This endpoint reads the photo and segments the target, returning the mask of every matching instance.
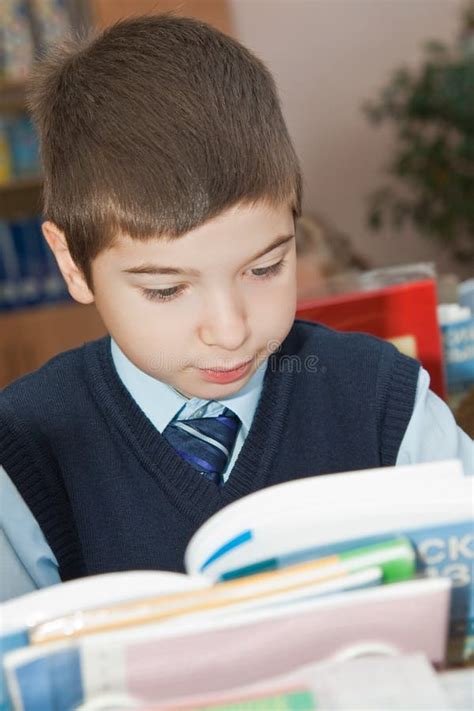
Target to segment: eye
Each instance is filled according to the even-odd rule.
[[[183,285],[162,289],[142,289],[142,292],[145,297],[146,298],[151,301],[163,301],[161,302],[169,301],[178,296],[187,288]]]
[[[265,267],[251,269],[252,276],[256,277],[261,279],[270,277],[275,275],[279,273],[282,269],[285,263],[285,259],[281,259],[280,261],[272,265]]]

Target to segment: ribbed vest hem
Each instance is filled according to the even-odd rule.
[[[28,433],[28,449],[23,438],[7,422],[3,422],[0,428],[0,450],[2,454],[2,464],[40,526],[50,546],[57,557],[61,579],[66,580],[82,576],[87,572],[84,565],[78,536],[74,526],[72,512],[60,478],[53,473],[53,459],[46,454],[43,447],[32,441],[32,434]]]
[[[382,404],[384,409],[384,414],[381,418],[381,455],[382,465],[395,465],[403,437],[413,412],[416,395],[416,388],[419,372],[419,363],[398,352],[396,352],[390,368],[384,374],[387,397]]]

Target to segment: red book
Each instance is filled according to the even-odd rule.
[[[434,279],[423,279],[419,281],[410,281],[363,291],[326,296],[300,302],[297,308],[297,318],[318,322],[341,331],[353,331],[364,332],[393,342],[401,351],[418,359],[431,376],[431,389],[442,398],[446,398],[441,334],[437,317],[436,285]]]

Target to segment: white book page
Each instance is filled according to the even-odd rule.
[[[336,474],[322,475],[294,480],[260,490],[232,503],[206,521],[191,540],[188,550],[202,537],[213,538],[215,532],[219,533],[227,524],[230,528],[242,515],[242,511],[249,515],[260,514],[265,511],[277,513],[299,506],[305,501],[313,505],[322,499],[326,501],[340,501],[344,498],[362,500],[378,498],[383,495],[384,491],[397,492],[406,499],[410,493],[416,490],[425,492],[425,496],[436,492],[436,496],[448,493],[454,482],[465,479],[462,464],[458,459],[445,461],[390,467],[386,467]]]
[[[236,502],[217,514],[202,526],[188,544],[185,561],[186,568],[192,575],[200,571],[215,580],[221,572],[273,555],[277,555],[308,546],[383,532],[427,525],[472,518],[473,479],[464,476],[459,462],[452,461],[427,465],[388,468],[298,480],[257,492]],[[231,545],[223,558],[203,569],[203,565],[225,544],[231,541],[237,541],[241,537],[243,543]]]
[[[457,669],[444,672],[439,675],[439,681],[450,701],[450,708],[454,711],[471,711],[474,707],[474,668],[467,668],[465,669]]]
[[[202,576],[195,576],[159,571],[131,571],[88,577],[51,586],[6,602],[0,605],[0,637],[13,632],[37,625],[47,620],[81,610],[106,606],[125,601],[175,592],[203,589],[210,586],[209,580]]]
[[[343,505],[333,511],[316,512],[305,509],[283,513],[277,517],[269,517],[263,516],[249,527],[251,534],[241,545],[236,545],[221,555],[204,569],[203,573],[214,581],[218,580],[221,574],[265,560],[317,547],[374,536],[397,536],[406,531],[459,522],[472,520],[472,506],[466,492],[462,499],[452,502],[446,499],[422,510],[417,502],[409,501],[397,506],[391,498],[392,509],[382,511],[376,503],[369,507],[353,505],[349,507]],[[201,565],[202,560],[193,561],[193,565]],[[238,529],[234,540],[238,540]]]
[[[81,657],[82,683],[88,701],[100,694],[123,693],[147,702],[163,702],[185,694],[219,692],[237,685],[253,683],[265,677],[286,673],[298,667],[315,661],[346,658],[352,654],[371,651],[407,652],[424,651],[432,661],[439,663],[443,660],[449,600],[449,581],[441,579],[411,581],[302,602],[287,608],[255,611],[223,619],[184,620],[174,625],[153,625],[83,638],[74,642],[30,647],[10,653],[4,661],[10,690],[15,688],[16,669],[33,660],[63,649],[78,648]]]
[[[270,611],[246,615],[226,622],[215,620],[183,636],[173,635],[153,641],[149,638],[136,645],[132,643],[125,655],[118,658],[117,645],[111,643],[98,649],[92,637],[82,645],[82,667],[84,671],[84,685],[90,696],[117,691],[148,701],[168,701],[185,693],[204,693],[210,691],[223,691],[239,683],[251,683],[276,673],[285,673],[303,664],[323,659],[346,658],[353,654],[382,651],[393,653],[423,650],[434,661],[440,661],[443,655],[448,596],[441,590],[429,592],[427,587],[422,591],[407,583],[412,590],[396,597],[382,597],[377,604],[371,595],[375,590],[353,595],[352,604],[312,604],[303,604],[300,610]],[[116,675],[119,669],[125,674],[119,682]],[[97,674],[99,658],[101,671],[100,679]],[[110,664],[106,661],[110,649]],[[400,620],[393,626],[393,618]],[[104,672],[110,668],[110,677]]]
[[[306,689],[310,691],[316,708],[326,711],[404,711],[450,711],[452,707],[441,681],[423,654],[407,655],[382,655],[361,657],[340,663],[317,663],[304,666],[288,674],[263,680],[259,683],[243,687],[238,687],[220,694],[185,697],[175,701],[167,710],[181,709],[186,711],[214,704],[225,705],[247,699],[276,696],[295,689]],[[146,706],[146,711],[158,711],[160,706]],[[81,711],[92,711],[92,705],[82,707]],[[145,711],[141,704],[136,711]]]

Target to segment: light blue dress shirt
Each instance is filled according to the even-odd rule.
[[[117,373],[128,391],[144,413],[161,434],[174,417],[181,421],[195,417],[216,416],[227,406],[241,419],[241,424],[230,460],[222,478],[227,480],[251,426],[254,414],[258,403],[268,362],[263,363],[245,386],[233,396],[216,401],[207,401],[196,398],[188,399],[169,386],[138,369],[123,353],[113,340],[111,347],[112,357]]]
[[[60,582],[57,560],[46,541],[38,524],[4,470],[0,465],[0,601]],[[114,342],[112,342],[112,356],[118,374],[128,391],[151,422],[161,433],[173,418],[188,419],[192,416],[213,415],[225,406],[233,410],[239,417],[242,423],[229,464],[224,474],[224,480],[228,478],[250,428],[259,399],[267,363],[262,365],[243,389],[231,397],[210,403],[196,398],[187,399],[170,387],[144,373],[131,363]],[[466,474],[474,474],[474,441],[458,427],[448,406],[429,389],[429,374],[421,368],[418,380],[414,409],[398,453],[396,464],[405,464],[457,458],[462,461]]]

